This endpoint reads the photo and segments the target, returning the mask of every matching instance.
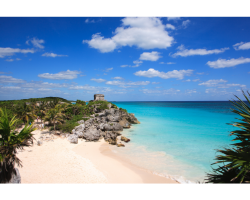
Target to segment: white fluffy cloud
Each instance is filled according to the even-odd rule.
[[[169,64],[167,65],[171,64],[175,64],[177,63],[171,62],[166,62],[168,63],[161,62],[158,64]]]
[[[42,56],[49,57],[54,57],[52,58],[57,57],[66,57],[69,55],[60,55],[53,53],[45,53],[43,54],[42,55]]]
[[[204,55],[215,54],[222,53],[229,49],[230,48],[224,48],[211,50],[201,49],[185,49],[184,45],[182,45],[177,48],[178,49],[180,50],[178,51],[171,56],[174,57],[180,56],[184,57],[196,55]]]
[[[183,28],[187,28],[187,27],[190,22],[190,20],[186,20],[182,22],[182,24]]]
[[[68,71],[64,71],[54,74],[45,73],[43,74],[39,74],[38,77],[46,79],[58,80],[67,79],[76,79],[78,74],[82,73],[81,72],[76,70],[74,71],[66,70]]]
[[[13,62],[15,60],[13,59],[6,59],[5,61],[9,62]]]
[[[111,79],[121,80],[124,78],[121,77],[115,77]]]
[[[242,42],[238,43],[234,45],[233,46],[235,50],[246,50],[250,49],[250,42],[244,43],[245,42]]]
[[[199,84],[199,85],[203,85],[209,87],[214,87],[218,85],[220,83],[225,83],[228,81],[226,80],[220,79],[218,80],[209,80],[205,82]]]
[[[24,54],[28,53],[32,53],[36,52],[32,49],[27,49],[11,48],[10,47],[4,48],[0,47],[0,58],[3,58],[7,56],[11,56],[15,54],[16,53],[24,53]]]
[[[98,79],[92,78],[91,80],[99,83],[107,81],[104,79],[100,79],[102,78]]]
[[[197,93],[196,89],[187,89],[185,92],[188,94]]]
[[[240,64],[248,63],[250,62],[250,58],[247,58],[241,57],[237,59],[235,59],[233,58],[229,60],[223,59],[219,59],[216,61],[208,61],[206,64],[210,66],[212,68],[218,69],[219,68],[233,67]]]
[[[86,18],[85,23],[95,23],[95,20],[91,20],[87,19]]]
[[[166,28],[170,29],[175,30],[175,26],[174,26],[170,24],[166,24]]]
[[[21,87],[15,86],[4,86],[0,88],[7,89],[19,89],[17,90],[21,89]]]
[[[83,43],[87,43],[92,48],[99,49],[102,53],[111,52],[115,49],[124,46],[128,46],[130,47],[135,46],[139,48],[146,49],[155,49],[153,48],[165,49],[168,47],[170,47],[173,42],[173,37],[169,36],[167,31],[165,30],[166,26],[162,24],[162,22],[159,18],[151,17],[144,17],[140,18],[134,17],[129,17],[121,20],[123,26],[116,28],[113,38],[105,38],[98,33],[93,35],[91,40],[83,40]]]
[[[127,67],[139,67],[143,62],[144,61],[136,60],[132,62],[134,63],[132,64],[136,64],[134,65],[121,65],[120,67],[124,68]]]
[[[103,53],[111,52],[115,49],[116,49],[117,44],[111,39],[107,38],[109,39],[104,39],[104,37],[99,34],[101,33],[97,33],[97,34],[92,35],[92,39],[88,41],[89,40],[83,40],[83,43],[88,43],[88,45],[92,48],[98,49]]]
[[[160,57],[161,59],[160,53],[156,51],[151,51],[153,52],[144,52],[141,54],[139,59],[142,60],[157,61]]]
[[[179,79],[183,79],[185,77],[183,76],[188,76],[192,74],[193,70],[175,70],[167,72],[161,72],[152,68],[148,69],[150,70],[144,71],[138,71],[134,73],[134,75],[139,76],[147,77],[150,78],[155,77],[159,77],[163,79],[175,78]]]
[[[127,88],[125,87],[137,86],[142,85],[146,85],[150,84],[150,81],[140,81],[134,82],[130,81],[132,82],[117,81],[107,81],[106,84],[109,85],[114,85],[118,86],[123,87]]]
[[[23,88],[56,88],[69,87],[69,85],[65,83],[59,84],[61,83],[52,83],[40,81],[33,81],[29,82],[26,82],[18,85]]]
[[[113,90],[108,87],[99,87],[91,86],[87,84],[82,86],[81,85],[79,86],[73,86],[69,87],[69,89],[74,90],[86,90],[87,92],[88,93],[92,93],[90,94],[97,93],[101,93],[112,92]]]
[[[205,82],[199,84],[199,85],[203,85],[207,87],[213,87],[224,88],[235,87],[239,87],[243,88],[247,86],[246,85],[238,84],[225,84],[229,81],[221,79],[220,79],[216,80],[209,80]]]
[[[170,88],[172,89],[163,90],[159,90],[145,89],[140,90],[145,94],[178,94],[176,93],[181,91],[176,89]]]
[[[12,77],[13,76],[0,75],[0,83],[24,83],[25,81],[21,79],[17,79]]]
[[[167,20],[170,21],[172,20],[175,21],[182,19],[179,17],[168,17]]]
[[[136,65],[132,66],[128,66],[131,67],[138,67],[144,62],[137,60],[132,62]]]
[[[103,71],[108,72],[114,69],[112,68],[107,68],[107,69]]]
[[[28,46],[30,41],[32,43],[34,47],[42,49],[45,47],[42,45],[44,42],[44,40],[40,39],[38,39],[34,37],[35,38],[30,39],[26,41],[26,43]]]

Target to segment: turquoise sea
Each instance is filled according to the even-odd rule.
[[[113,148],[114,152],[118,153],[127,158],[133,163],[143,168],[162,176],[169,177],[183,183],[191,183],[199,181],[203,182],[207,171],[211,173],[211,165],[214,161],[216,154],[216,149],[220,149],[232,143],[232,137],[229,137],[230,131],[234,130],[233,126],[226,124],[236,121],[237,115],[231,112],[230,108],[234,108],[230,102],[192,102],[112,102],[116,105],[125,109],[130,113],[134,113],[137,118],[142,124],[134,125],[129,129],[125,129],[122,134],[131,139],[131,142],[126,144],[126,148]]]

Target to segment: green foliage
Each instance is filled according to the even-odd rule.
[[[231,111],[237,114],[242,118],[235,118],[240,121],[232,123],[233,126],[239,128],[239,130],[232,131],[230,135],[236,137],[232,140],[238,142],[231,144],[234,147],[230,148],[225,148],[222,150],[216,150],[221,154],[216,157],[217,163],[221,163],[224,165],[214,169],[212,174],[208,173],[207,176],[208,178],[206,179],[208,183],[250,183],[250,107],[250,103],[249,99],[250,95],[247,91],[248,97],[243,90],[242,92],[247,102],[242,101],[239,97],[235,96],[238,100],[231,101],[235,108]]]
[[[99,115],[100,114],[95,114],[95,117],[98,117]]]
[[[16,155],[18,149],[23,149],[23,147],[28,147],[32,145],[33,143],[33,138],[34,140],[33,134],[30,133],[36,129],[31,126],[33,125],[26,125],[19,133],[15,130],[16,126],[15,125],[18,119],[15,119],[15,116],[10,119],[9,118],[7,111],[0,108],[0,163],[0,183],[4,183],[9,182],[13,173],[16,174],[15,168],[15,164],[16,164],[21,167],[22,166],[21,161]]]
[[[111,108],[118,109],[118,108],[115,104],[111,103]]]
[[[76,122],[82,120],[83,120],[83,115],[77,115],[72,118],[72,119],[65,121],[65,123],[57,125],[57,129],[58,129],[64,132],[71,132],[75,127],[76,126],[80,125]]]
[[[46,113],[45,117],[45,121],[50,121],[48,122],[53,123],[54,127],[54,131],[56,128],[55,129],[56,122],[60,124],[64,121],[65,114],[61,112],[65,111],[63,110],[65,109],[63,105],[59,105],[59,104],[55,106],[56,107],[51,109]]]
[[[118,109],[122,111],[123,111],[127,113],[128,113],[126,109],[120,108]]]
[[[84,101],[78,100],[77,99],[76,104],[85,105],[86,105],[86,102]]]
[[[94,107],[97,109],[97,112],[101,112],[106,109],[108,109],[108,104],[111,104],[111,108],[116,108],[118,107],[114,104],[110,102],[106,101],[90,101],[87,106],[91,108],[95,108]]]

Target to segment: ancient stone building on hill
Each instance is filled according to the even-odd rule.
[[[104,99],[104,95],[102,94],[95,94],[94,97],[94,101],[107,101]]]

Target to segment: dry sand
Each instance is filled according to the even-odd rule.
[[[72,144],[65,138],[57,136],[53,136],[54,138],[47,141],[43,141],[42,145],[38,146],[37,142],[40,136],[48,134],[48,130],[37,130],[32,133],[36,139],[35,143],[32,147],[26,148],[23,152],[18,152],[18,156],[22,162],[23,167],[19,169],[21,176],[21,182],[24,183],[176,183],[176,181],[155,175],[148,171],[137,167],[116,155],[109,149],[109,144],[102,140],[98,142],[86,142],[82,139],[78,139],[78,144]]]

